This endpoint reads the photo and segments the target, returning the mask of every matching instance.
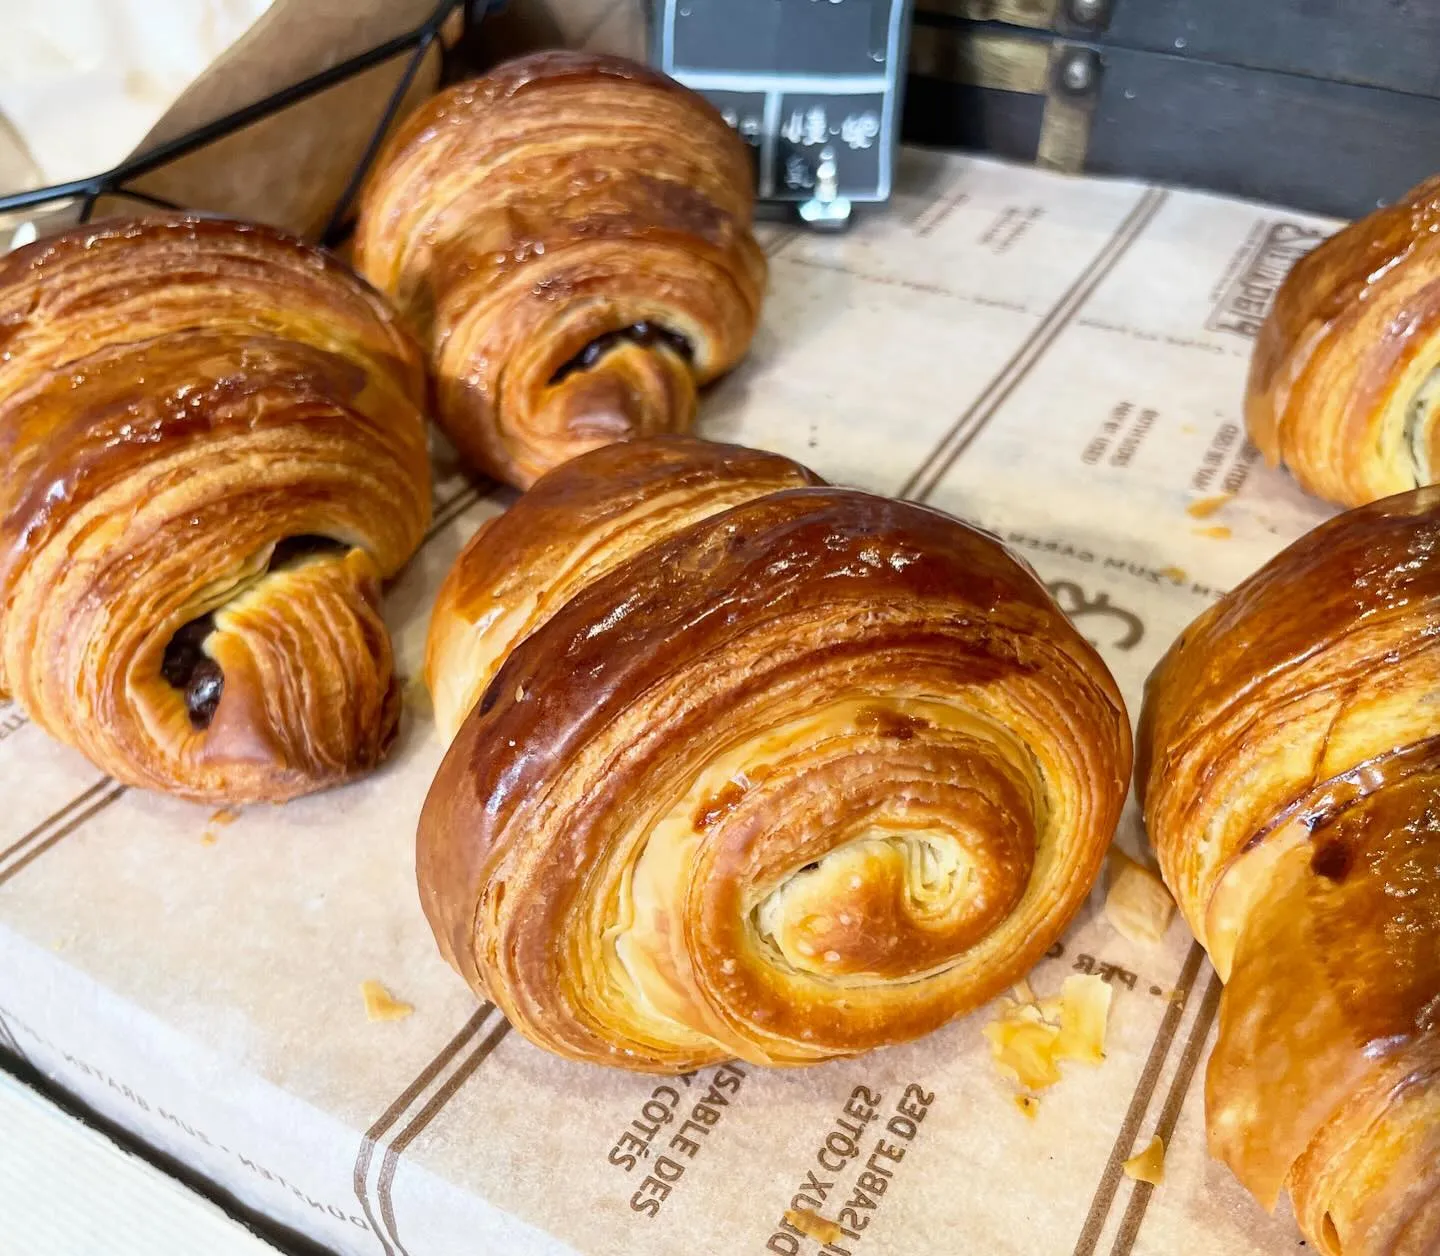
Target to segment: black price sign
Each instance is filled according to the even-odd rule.
[[[815,196],[822,165],[834,174],[833,193],[853,201],[880,201],[889,197],[899,124],[900,98],[910,0],[659,0],[653,38],[655,61],[664,71],[707,97],[757,152],[759,192],[761,199],[804,202]]]

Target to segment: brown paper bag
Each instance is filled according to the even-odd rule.
[[[189,207],[281,226],[313,237],[322,229],[362,155],[413,54],[406,49],[370,69],[134,181],[137,189]],[[440,0],[277,0],[251,28],[189,85],[135,149],[140,154],[418,27],[438,6]],[[40,176],[15,128],[0,124],[0,189],[35,186]],[[30,222],[42,233],[74,220],[79,201],[58,208],[50,205],[0,218],[0,248],[20,224]],[[434,91],[440,73],[440,48],[433,45],[405,95],[399,117]],[[96,218],[138,212],[136,200],[110,196],[96,205]]]

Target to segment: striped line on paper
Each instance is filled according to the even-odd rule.
[[[481,490],[473,484],[469,484],[443,502],[435,505],[431,525],[417,549],[416,553],[433,539],[447,526],[461,515],[481,498]]]
[[[1187,1095],[1210,1029],[1215,1019],[1223,987],[1218,975],[1211,971],[1199,1012],[1193,1025],[1154,1131],[1168,1149],[1171,1144]],[[1155,1187],[1147,1182],[1136,1182],[1111,1251],[1111,1256],[1130,1256]]]
[[[1100,251],[969,408],[963,412],[920,467],[901,488],[897,496],[919,501],[926,500],[977,436],[990,421],[1052,345],[1105,278],[1143,232],[1168,197],[1166,190],[1148,187]]]
[[[1204,952],[1198,943],[1192,942],[1169,1004],[1158,1028],[1148,1056],[1098,1184],[1072,1256],[1090,1256],[1095,1251],[1123,1179],[1123,1161],[1131,1155],[1136,1138],[1170,1052],[1191,992],[1204,959]]]
[[[410,1256],[399,1237],[392,1195],[393,1183],[401,1156],[508,1033],[510,1026],[491,1004],[485,1002],[364,1134],[354,1168],[353,1187],[364,1214],[388,1256]]]
[[[126,792],[128,787],[107,777],[94,784],[44,821],[0,853],[0,886],[5,883],[36,859],[112,804]]]
[[[1149,186],[1078,278],[902,487],[898,496],[925,501],[1046,353],[1158,213],[1169,193]],[[1175,995],[1160,1024],[1090,1206],[1073,1256],[1093,1256],[1123,1180],[1123,1161],[1128,1158],[1173,1046],[1188,1000],[1206,955],[1198,943],[1192,943],[1177,983]],[[1156,1130],[1168,1146],[1218,1004],[1221,983],[1212,971],[1198,1016],[1188,1038]],[[1133,1192],[1111,1256],[1129,1256],[1153,1188]]]

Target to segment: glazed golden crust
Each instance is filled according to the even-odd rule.
[[[748,150],[706,101],[653,70],[618,58],[553,51],[520,59],[442,93],[407,119],[382,155],[363,198],[354,259],[360,272],[395,299],[431,352],[440,422],[460,450],[480,469],[521,487],[578,452],[628,437],[688,429],[695,409],[697,388],[734,366],[749,345],[758,317],[765,276],[764,258],[752,236],[753,178]],[[648,328],[648,345],[622,333],[638,325]],[[589,345],[596,360],[587,366],[576,361]]]
[[[273,231],[227,222],[172,216],[83,228],[31,245],[0,261],[0,451],[8,470],[0,490],[0,683],[37,722],[121,781],[214,801],[278,800],[331,784],[373,766],[389,745],[398,714],[389,640],[378,613],[379,585],[409,558],[428,524],[429,482],[423,415],[424,364],[386,304],[334,259]],[[223,675],[223,689],[198,720],[188,708],[183,683],[168,672],[180,630],[195,633],[189,659]],[[288,559],[275,546],[299,537],[328,540]]]
[[[1287,1188],[1309,1241],[1326,1256],[1420,1256],[1440,1244],[1440,745],[1440,489],[1420,489],[1349,512],[1301,539],[1190,625],[1150,679],[1141,723],[1138,780],[1151,839],[1179,905],[1227,983],[1206,1091],[1211,1148],[1268,1207]]]
[[[431,617],[425,675],[440,731],[450,741],[513,647],[568,602],[574,594],[655,541],[733,505],[777,490],[821,483],[811,472],[780,456],[686,437],[658,437],[645,441],[607,446],[547,474],[522,498],[519,506],[489,521],[474,536],[443,582]]]
[[[1258,337],[1247,387],[1246,414],[1250,436],[1272,465],[1284,463],[1308,491],[1341,505],[1357,506],[1440,479],[1440,196],[1440,175],[1416,187],[1403,199],[1346,227],[1300,260],[1283,283]]]
[[[422,901],[445,957],[528,1037],[561,1055],[636,1069],[677,1072],[732,1055],[777,1066],[809,1063],[919,1036],[980,1003],[1022,976],[1053,942],[1088,893],[1119,817],[1130,759],[1129,723],[1111,676],[1029,571],[992,538],[935,511],[847,490],[808,486],[767,493],[692,523],[652,527],[650,543],[576,591],[512,652],[453,741],[423,810],[417,854]],[[673,474],[695,490],[698,475],[677,462]]]

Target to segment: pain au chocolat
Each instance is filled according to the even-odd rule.
[[[1272,465],[1284,463],[1307,491],[1343,506],[1355,506],[1440,480],[1440,179],[1440,175],[1417,186],[1404,198],[1344,228],[1301,259],[1285,279],[1257,339],[1247,388],[1246,415],[1250,437]]]
[[[468,546],[436,606],[428,667],[443,725],[458,730],[423,808],[417,869],[423,905],[446,959],[533,1041],[571,1059],[671,1073],[733,1056],[770,1065],[800,1065],[917,1037],[996,994],[1032,967],[1072,918],[1096,876],[1126,796],[1131,747],[1128,719],[1112,677],[1030,571],[991,536],[928,508],[825,485],[802,467],[773,455],[670,436],[605,447],[552,472]]]
[[[121,781],[207,801],[284,800],[372,768],[393,738],[399,712],[390,643],[379,612],[380,582],[407,561],[427,527],[430,508],[422,359],[382,299],[333,258],[270,229],[180,215],[82,227],[0,258],[0,577],[0,687],[40,725]]]
[[[461,452],[479,469],[522,488],[569,457],[610,441],[689,429],[700,387],[734,366],[748,348],[758,318],[765,277],[765,260],[750,231],[754,200],[752,160],[746,146],[705,100],[654,70],[617,57],[553,51],[509,62],[480,79],[452,86],[409,117],[384,151],[364,194],[355,250],[357,269],[397,303],[431,353],[439,421]]]
[[[1139,738],[1139,781],[1146,822],[1166,880],[1225,984],[1206,1094],[1210,1147],[1267,1208],[1287,1189],[1306,1240],[1324,1256],[1423,1256],[1440,1250],[1440,561],[1440,487],[1398,495],[1339,516],[1302,538],[1195,621],[1177,641],[1149,681]]]

